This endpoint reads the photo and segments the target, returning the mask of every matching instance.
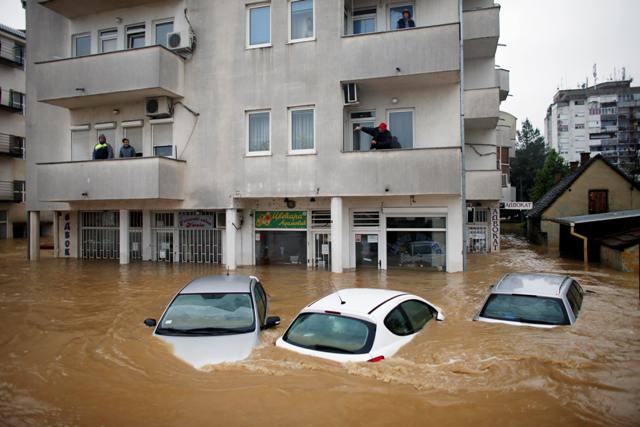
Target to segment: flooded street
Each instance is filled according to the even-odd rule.
[[[41,262],[30,264],[24,260],[25,242],[0,241],[0,425],[192,426],[205,425],[441,425],[445,426],[636,425],[640,422],[640,317],[637,276],[583,265],[537,252],[517,237],[505,236],[500,254],[471,256],[468,273],[451,274],[398,270],[381,273],[371,270],[335,275],[322,271],[273,267],[240,269],[236,274],[257,274],[270,296],[270,314],[282,316],[282,326],[264,332],[263,343],[247,361],[198,371],[178,360],[141,322],[147,317],[159,318],[173,294],[195,276],[223,273],[223,269],[209,266],[147,263],[124,266],[109,262],[54,259],[44,253]],[[432,322],[393,358],[378,363],[342,365],[289,352],[272,345],[302,307],[333,291],[331,282],[338,288],[357,287],[391,288],[418,294],[444,309],[445,322]],[[504,272],[529,271],[572,274],[587,292],[577,325],[549,330],[470,322],[490,287]]]

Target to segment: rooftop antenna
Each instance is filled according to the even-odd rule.
[[[598,77],[597,69],[597,65],[595,62],[593,65],[593,71],[594,85],[597,85]]]
[[[626,67],[622,67],[622,79],[623,81],[626,80]]]

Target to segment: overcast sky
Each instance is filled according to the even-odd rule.
[[[542,132],[547,108],[557,88],[574,88],[589,77],[589,84],[593,83],[592,69],[595,62],[598,66],[599,83],[613,77],[614,67],[620,70],[626,66],[627,76],[632,75],[636,80],[635,85],[640,84],[640,0],[498,0],[501,5],[501,43],[508,46],[498,48],[496,64],[510,70],[510,87],[512,96],[502,103],[502,109],[515,115],[519,120],[519,125],[527,116]],[[17,28],[24,28],[24,14],[20,0],[0,0],[0,19],[2,23]]]

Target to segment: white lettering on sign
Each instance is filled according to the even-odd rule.
[[[523,210],[531,210],[533,207],[533,202],[524,202],[506,201],[508,202],[504,202],[504,209]]]
[[[71,257],[71,233],[70,214],[65,212],[64,219],[63,227],[64,237],[64,257]]]
[[[500,217],[498,208],[492,208],[491,211],[491,251],[496,252],[500,251]]]

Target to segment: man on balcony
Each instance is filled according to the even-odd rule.
[[[136,152],[134,148],[130,144],[128,138],[123,138],[122,141],[123,144],[119,151],[119,157],[122,158],[131,158],[136,157]]]
[[[411,13],[408,9],[404,9],[402,13],[402,18],[400,18],[397,22],[397,29],[413,28],[415,27],[415,23],[412,18]]]
[[[99,137],[99,142],[95,145],[92,156],[93,160],[102,159],[113,159],[114,157],[113,149],[109,143],[108,145],[105,135],[101,134]]]
[[[382,122],[375,128],[357,126],[354,130],[357,131],[361,131],[372,136],[371,149],[389,149],[393,148],[393,138],[387,127],[386,123]]]

